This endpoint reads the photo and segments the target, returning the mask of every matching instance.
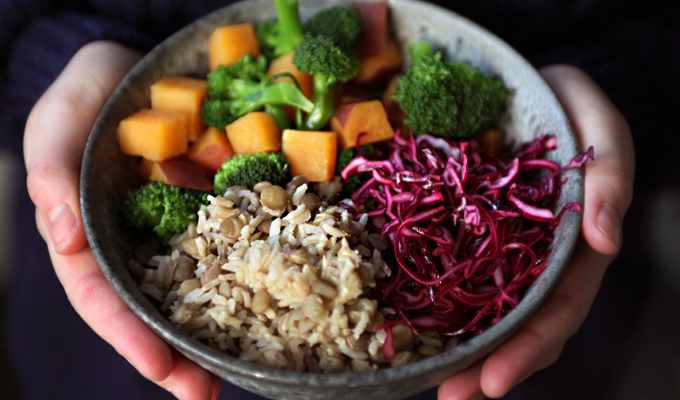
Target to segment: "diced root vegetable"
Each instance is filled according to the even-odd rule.
[[[300,71],[298,69],[292,61],[294,53],[290,52],[271,61],[268,68],[267,75],[270,77],[283,73],[289,73],[293,75],[297,81],[303,94],[309,99],[311,100],[313,95],[313,79],[311,75]],[[281,78],[274,80],[274,82],[285,81],[285,80],[292,81],[290,78]]]
[[[189,141],[194,141],[206,129],[200,118],[200,113],[202,101],[208,96],[206,80],[181,76],[168,76],[152,84],[150,88],[152,109],[162,109],[178,111],[185,113],[188,125],[188,137]]]
[[[160,161],[183,154],[187,151],[188,140],[186,116],[179,111],[143,109],[119,122],[118,132],[119,136],[119,145],[122,152],[130,155],[139,156],[154,161]]]
[[[386,1],[372,1],[374,2],[357,3],[352,5],[360,14],[364,23],[364,27],[357,41],[356,48],[360,58],[365,58],[374,56],[383,52],[387,46],[388,36],[388,6]]]
[[[321,131],[304,131],[285,129],[282,135],[282,149],[287,161],[291,166],[293,176],[305,175],[310,182],[324,182],[329,180],[333,177],[335,168],[337,152],[337,138],[335,132]]]
[[[156,162],[144,159],[140,165],[140,170],[144,178],[148,181],[159,181],[169,185],[174,185],[180,187],[208,192],[212,191],[213,183],[206,175],[202,168],[195,164],[183,158],[175,158]]]
[[[373,100],[376,98],[374,94],[365,87],[350,83],[336,84],[335,95],[335,104],[336,108],[340,107],[344,105],[356,103]]]
[[[244,23],[230,25],[218,28],[212,33],[209,39],[209,45],[208,52],[210,68],[212,71],[219,65],[228,66],[242,57],[246,54],[250,54],[256,57],[259,55],[259,46],[254,27],[252,23]]]
[[[185,113],[187,118],[188,130],[188,137],[189,141],[196,140],[201,133],[206,129],[200,118],[200,112],[202,101],[208,96],[206,80],[181,76],[168,76],[152,84],[150,88],[152,109],[161,109],[179,111]]]
[[[359,145],[381,142],[390,139],[394,137],[394,131],[389,121],[385,110],[381,101],[376,100],[350,104],[339,107],[334,115],[331,119],[331,129],[337,133],[340,143],[343,148],[351,148],[357,146],[357,138],[361,135],[359,139]]]
[[[208,173],[213,174],[218,170],[227,158],[232,157],[235,153],[230,144],[225,132],[213,127],[211,127],[201,134],[195,142],[188,148],[187,158],[192,162],[204,169]]]
[[[281,150],[280,130],[276,122],[275,118],[265,112],[257,111],[246,114],[227,126],[226,129],[227,136],[233,150],[237,154],[245,153],[249,154],[265,152],[277,152]]]
[[[292,61],[294,53],[292,52],[272,60],[269,65],[267,75],[270,77],[284,73],[290,73],[297,81],[302,92],[307,98],[311,100],[313,96],[313,79],[311,75],[300,71],[298,69]],[[289,106],[283,106],[289,120],[293,120],[295,113],[295,107]],[[292,81],[292,79],[283,77],[276,79],[272,82],[288,81]]]
[[[359,73],[353,80],[358,83],[371,85],[383,83],[402,67],[403,57],[401,51],[395,41],[389,39],[384,51],[371,57],[361,59]]]
[[[504,132],[498,129],[492,128],[480,132],[476,135],[476,139],[481,143],[486,144],[486,148],[484,151],[484,155],[498,157],[501,153],[505,147],[504,144]]]
[[[388,83],[383,93],[382,100],[383,104],[389,120],[395,130],[404,130],[404,126],[403,122],[406,116],[406,114],[401,108],[398,102],[392,98],[396,85],[397,87],[398,79],[402,75],[398,73],[393,76]]]

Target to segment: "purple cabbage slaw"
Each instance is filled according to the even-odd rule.
[[[368,180],[350,197],[354,205],[370,205],[356,209],[346,204],[359,218],[365,212],[369,217],[369,228],[391,241],[393,254],[383,256],[392,268],[392,275],[378,282],[376,293],[383,305],[394,308],[397,314],[378,328],[387,328],[399,324],[407,324],[417,334],[421,331],[435,331],[448,336],[479,333],[499,320],[517,305],[527,288],[545,268],[553,238],[552,232],[559,224],[564,212],[581,212],[579,203],[568,203],[555,216],[552,211],[565,180],[560,181],[561,171],[581,167],[594,156],[592,146],[563,167],[543,157],[558,146],[556,138],[550,135],[541,136],[519,146],[512,154],[499,158],[485,155],[482,143],[473,140],[458,142],[426,135],[404,139],[397,135],[369,160],[362,155],[352,160],[342,171],[343,180],[354,174],[368,174]],[[383,351],[389,361],[394,355],[390,328],[386,329],[387,337]]]

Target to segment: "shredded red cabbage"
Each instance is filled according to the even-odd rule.
[[[370,174],[369,178],[350,198],[355,205],[373,204],[356,211],[358,219],[364,211],[370,218],[369,226],[393,244],[393,254],[385,257],[392,266],[393,274],[378,283],[377,292],[382,303],[397,310],[396,316],[383,324],[384,329],[404,322],[415,331],[434,331],[451,336],[478,333],[495,323],[517,305],[526,289],[544,269],[551,247],[553,232],[565,211],[582,211],[578,203],[566,204],[555,217],[552,211],[564,181],[559,181],[560,173],[567,169],[582,167],[587,160],[593,158],[592,147],[563,167],[543,156],[558,146],[555,136],[542,136],[522,145],[508,157],[501,159],[484,155],[482,145],[476,141],[458,142],[426,135],[404,139],[397,136],[370,160],[362,156],[353,159],[342,172],[343,180],[354,174]],[[394,355],[388,340],[384,349],[385,356]]]

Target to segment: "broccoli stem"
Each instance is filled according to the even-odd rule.
[[[293,51],[295,47],[303,38],[303,33],[299,13],[298,0],[274,0],[276,9],[280,32],[282,39],[282,43],[284,47],[284,54]]]
[[[296,85],[291,82],[284,81],[273,84],[259,85],[256,90],[251,86],[243,86],[250,89],[242,92],[235,102],[237,106],[235,111],[235,115],[240,116],[259,109],[267,105],[272,105],[276,106],[285,105],[291,105],[299,108],[307,112],[311,111],[315,105],[305,97]]]
[[[313,102],[308,99],[293,82],[285,81],[273,84],[268,84],[258,98],[260,104],[263,105],[267,104],[276,105],[291,105],[300,108],[306,112],[310,112],[314,106]]]
[[[281,131],[290,127],[290,122],[287,115],[282,106],[272,105],[267,104],[264,108],[265,112],[270,115],[274,118],[278,126]]]
[[[314,92],[312,101],[314,105],[313,110],[308,114],[302,129],[309,130],[318,130],[322,128],[334,114],[335,108],[334,100],[335,88],[335,80],[331,79],[324,75],[317,73],[313,75],[313,82]]]

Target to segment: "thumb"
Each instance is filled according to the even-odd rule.
[[[630,204],[632,197],[635,165],[633,143],[630,130],[624,118],[614,105],[594,81],[578,68],[562,65],[556,65],[541,69],[541,73],[555,92],[569,117],[582,149],[594,146],[595,161],[585,164],[585,195],[582,233],[589,245],[597,252],[610,255],[615,254],[620,249],[622,238],[622,220]]]
[[[47,232],[43,232],[45,241],[51,241],[56,251],[62,254],[72,254],[83,248],[86,243],[79,203],[79,172],[83,151],[92,126],[105,101],[125,74],[140,58],[139,53],[112,42],[93,42],[83,47],[76,53],[56,80],[38,101],[29,115],[24,136],[24,155],[27,171],[27,190],[36,207],[36,216],[46,222]]]

